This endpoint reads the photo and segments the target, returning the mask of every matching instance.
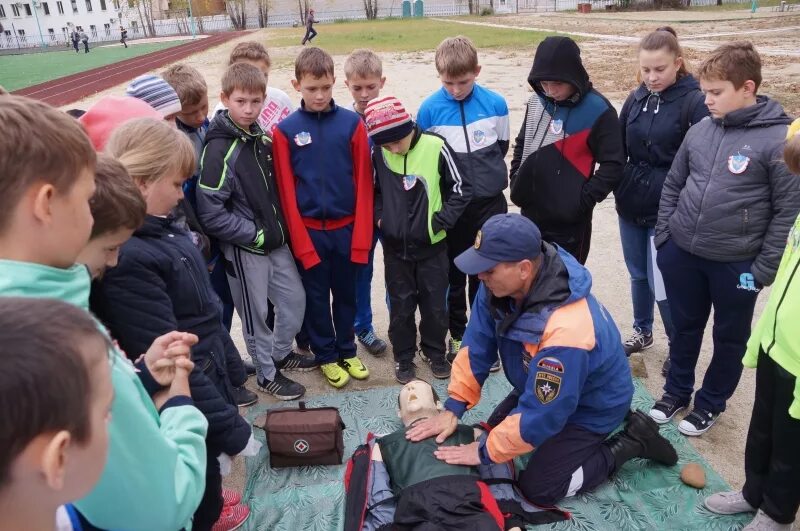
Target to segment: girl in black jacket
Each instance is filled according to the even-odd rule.
[[[193,520],[193,530],[210,530],[219,519],[223,529],[234,529],[233,524],[241,523],[250,512],[246,506],[224,506],[221,474],[218,459],[221,454],[235,456],[245,449],[252,435],[250,425],[239,413],[233,389],[243,385],[247,377],[239,353],[222,321],[222,306],[210,283],[205,260],[194,243],[190,233],[174,222],[171,212],[183,196],[182,183],[195,171],[195,151],[187,137],[164,122],[148,118],[140,118],[128,122],[115,130],[106,146],[106,152],[115,157],[125,166],[146,200],[147,214],[144,223],[121,248],[117,267],[108,270],[102,280],[96,310],[130,358],[136,358],[157,337],[166,331],[177,330],[196,334],[200,340],[192,349],[192,361],[196,364],[189,381],[193,401],[208,419],[206,489]]]
[[[619,216],[620,234],[625,262],[630,275],[634,317],[633,334],[623,343],[627,355],[644,350],[653,345],[654,300],[658,302],[659,309],[668,339],[672,338],[673,330],[669,308],[656,264],[652,241],[658,213],[661,192],[667,172],[688,128],[708,115],[698,81],[688,72],[679,43],[673,28],[663,27],[645,36],[639,45],[639,74],[642,84],[627,97],[620,115],[626,159],[622,180],[615,191],[616,208]]]

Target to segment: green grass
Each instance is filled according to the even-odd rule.
[[[715,5],[701,6],[691,6],[689,9],[693,11],[730,11],[749,10],[751,7],[751,3],[747,2],[748,3],[729,3],[719,6]],[[763,8],[769,9],[780,4],[780,0],[759,0],[758,3],[759,11]],[[793,3],[793,0],[789,0],[789,3]],[[792,14],[795,12],[790,12],[787,14]]]
[[[95,68],[180,44],[185,41],[171,41],[169,42],[131,45],[127,48],[114,46],[90,48],[90,53],[84,53],[81,44],[81,50],[78,54],[71,50],[7,56],[0,56],[0,82],[9,92],[61,77]]]
[[[478,49],[494,48],[520,50],[533,48],[548,34],[514,29],[486,27],[443,22],[425,18],[423,19],[392,19],[372,21],[359,21],[320,25],[316,26],[319,35],[313,40],[313,44],[322,48],[332,54],[348,54],[355,48],[368,48],[377,52],[412,52],[433,50],[444,38],[461,34],[470,37]],[[268,46],[272,48],[299,45],[304,30],[296,28],[267,30]]]

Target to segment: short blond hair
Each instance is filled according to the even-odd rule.
[[[201,73],[196,69],[188,65],[182,64],[177,64],[170,67],[160,75],[177,93],[183,108],[190,106],[197,105],[208,93],[207,84]]]
[[[382,62],[379,56],[374,52],[368,49],[356,49],[347,58],[344,64],[344,69],[345,77],[349,80],[354,77],[366,78],[373,77],[382,77]]]
[[[266,80],[262,72],[256,67],[248,63],[237,63],[228,67],[221,80],[222,91],[226,96],[230,96],[234,90],[238,89],[247,93],[256,93],[265,94],[266,90]]]
[[[255,61],[264,61],[269,69],[271,66],[271,59],[267,50],[263,45],[256,41],[245,41],[236,45],[229,57],[228,65],[230,66],[244,60]]]
[[[20,96],[4,95],[0,104],[0,122],[2,129],[0,136],[0,231],[5,230],[15,209],[25,193],[37,183],[52,184],[59,193],[67,193],[85,170],[94,171],[96,160],[96,154],[89,139],[79,122],[67,114],[39,101]]]
[[[793,174],[800,175],[800,125],[797,125],[798,131],[791,135],[787,140],[784,150],[784,159],[788,168]],[[800,124],[800,119],[796,119],[794,123]]]
[[[123,164],[134,181],[140,185],[152,183],[171,173],[178,173],[187,178],[195,172],[196,158],[194,147],[188,137],[164,121],[150,118],[139,118],[127,122],[117,128],[111,136],[104,151]]]
[[[478,61],[477,50],[471,40],[467,36],[459,35],[459,36],[448,38],[442,41],[437,48],[435,54],[435,63],[438,73],[450,76],[461,76],[466,74],[475,72],[479,65]]]
[[[730,81],[737,90],[741,88],[748,79],[754,81],[756,92],[762,82],[762,66],[760,56],[751,42],[747,41],[738,41],[721,45],[711,52],[701,65],[697,73],[700,79],[724,81]]]

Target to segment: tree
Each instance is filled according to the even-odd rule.
[[[270,0],[256,0],[257,6],[259,23],[259,27],[263,28],[267,27],[268,20],[269,18]]]
[[[310,6],[310,0],[298,0],[298,6],[301,25],[305,25],[307,18],[309,14]]]
[[[245,0],[230,0],[226,2],[226,9],[230,19],[235,29],[242,30],[246,28],[246,18],[247,18],[245,6]]]
[[[364,7],[367,20],[372,20],[377,19],[378,13],[378,0],[362,0]]]

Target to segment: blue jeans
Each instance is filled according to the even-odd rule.
[[[373,263],[375,250],[379,235],[379,231],[375,227],[374,231],[373,242],[369,255],[367,265],[359,266],[356,276],[356,314],[354,324],[355,333],[359,334],[363,332],[374,332],[373,327],[373,315],[371,307],[371,284],[373,276]]]
[[[654,267],[658,267],[653,260],[650,241],[654,233],[654,228],[645,227],[633,224],[620,217],[619,222],[621,241],[625,263],[631,278],[631,289],[634,319],[633,326],[639,328],[644,333],[651,333],[653,328],[655,295],[654,280]],[[657,302],[667,336],[670,344],[674,336],[674,328],[667,299]]]

